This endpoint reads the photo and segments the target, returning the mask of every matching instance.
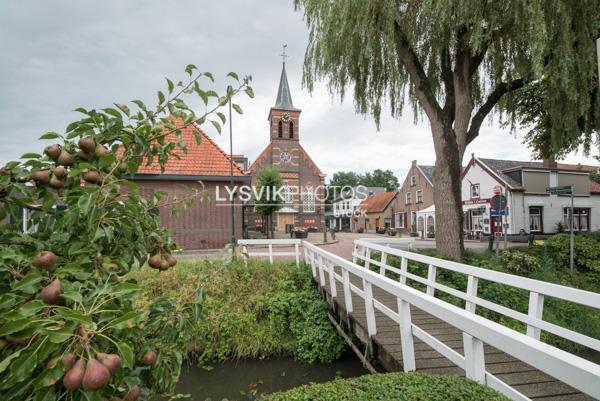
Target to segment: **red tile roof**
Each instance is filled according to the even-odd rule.
[[[191,125],[184,127],[184,122],[178,119],[174,119],[177,128],[181,128],[181,139],[185,142],[188,153],[186,154],[180,149],[176,147],[174,154],[180,157],[171,156],[164,166],[164,171],[162,171],[156,159],[149,165],[142,163],[137,174],[158,174],[181,175],[216,176],[230,176],[230,158],[213,140],[196,125]],[[240,169],[236,163],[233,163],[233,176],[245,176],[244,172]],[[201,143],[197,144],[193,131],[194,128],[200,132],[201,139]],[[174,134],[170,134],[164,138],[168,141],[177,143],[178,139]]]
[[[360,209],[368,213],[376,213],[384,211],[390,203],[398,193],[397,191],[393,191],[389,192],[386,192],[370,196],[363,200],[360,205]]]

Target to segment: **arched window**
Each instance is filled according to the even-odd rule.
[[[292,190],[290,186],[286,184],[284,187],[282,193],[283,191],[284,203],[287,204],[292,204],[293,202],[293,195]]]
[[[292,121],[290,121],[289,124],[289,138],[292,139],[294,138],[294,125]]]
[[[281,119],[278,123],[278,137],[281,138],[283,137],[283,125]]]
[[[308,185],[304,188],[302,200],[303,206],[303,211],[306,212],[314,212],[316,211],[315,206],[315,196],[314,191],[311,185]]]

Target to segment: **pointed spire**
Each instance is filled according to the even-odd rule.
[[[281,75],[280,80],[277,96],[274,108],[278,109],[291,110],[297,110],[293,105],[288,81],[285,66],[285,61],[284,61]]]

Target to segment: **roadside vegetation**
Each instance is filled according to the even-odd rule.
[[[170,299],[177,307],[187,305],[200,288],[204,293],[202,317],[192,329],[195,340],[190,342],[186,351],[195,354],[201,365],[241,358],[265,358],[277,355],[291,356],[303,362],[330,362],[340,357],[344,349],[344,343],[327,318],[328,307],[312,283],[310,271],[304,267],[298,268],[292,263],[276,263],[272,265],[266,262],[251,260],[246,266],[242,260],[229,264],[215,260],[196,260],[180,263],[170,271],[160,272],[147,268],[142,268],[131,273],[142,289],[143,294],[136,304],[137,308],[144,308],[159,296]]]
[[[265,396],[261,401],[310,401],[314,400],[325,401],[414,401],[504,401],[509,399],[490,388],[461,377],[427,375],[411,373],[387,373],[366,375],[356,378],[340,379],[324,383],[312,384],[296,387],[290,390]]]
[[[572,274],[569,270],[569,234],[558,234],[553,236],[542,245],[525,248],[514,248],[507,251],[502,251],[498,257],[492,252],[466,250],[463,262],[467,264],[594,292],[600,292],[600,232],[575,236],[575,270]],[[600,313],[592,308],[547,297],[544,306],[544,316],[545,320],[589,336],[597,338],[600,331]],[[478,296],[482,298],[524,313],[528,311],[529,295],[527,291],[496,283],[480,280],[478,287]],[[436,281],[464,292],[467,286],[467,276],[439,268]],[[524,333],[527,327],[522,323],[493,311],[478,306],[475,313]],[[580,345],[546,332],[542,332],[542,340],[551,344],[572,352],[579,352],[585,349]],[[411,261],[408,266],[409,272],[427,278],[427,265]],[[441,291],[436,291],[436,297],[464,308],[464,301]],[[435,257],[452,260],[433,249],[420,249],[420,253]],[[393,266],[400,267],[400,258],[388,256],[388,263]],[[407,280],[407,284],[424,292],[424,285]],[[391,278],[397,278],[396,273],[387,272]],[[374,258],[379,261],[380,255],[373,253]]]

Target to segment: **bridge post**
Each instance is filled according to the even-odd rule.
[[[343,282],[344,294],[345,306],[347,314],[349,314],[353,312],[352,296],[350,285],[349,272],[342,265],[342,272]]]
[[[544,295],[536,292],[530,292],[528,312],[529,316],[536,319],[542,319],[543,313]],[[527,325],[527,329],[526,333],[528,337],[529,336],[538,340],[540,339],[541,330],[536,327],[531,325]]]
[[[465,362],[465,369],[466,377],[482,384],[486,384],[485,375],[485,366],[484,345],[482,341],[466,333],[463,333],[463,338]]]
[[[371,248],[366,248],[365,257],[365,269],[369,270],[370,268],[370,263],[369,259],[371,259]]]
[[[334,272],[334,266],[333,262],[328,262],[327,264],[329,276],[330,285],[330,289],[332,298],[338,297],[337,296],[337,289]]]
[[[387,261],[387,254],[386,252],[382,252],[381,259],[380,272],[379,272],[380,274],[385,276],[386,270],[385,265],[386,267]]]
[[[399,327],[400,331],[403,365],[404,372],[415,371],[416,369],[416,365],[414,349],[414,344],[412,332],[412,326],[410,304],[402,299],[398,298],[398,310],[400,318],[400,323]]]
[[[428,267],[428,281],[435,283],[436,279],[436,273],[437,271],[436,266],[430,264]],[[433,297],[435,293],[435,289],[432,285],[427,285],[426,294]]]
[[[274,244],[270,243],[268,245],[269,260],[270,264],[273,264],[273,245]]]
[[[300,264],[300,256],[299,245],[297,242],[295,245],[295,255],[296,267],[299,268]]]
[[[324,263],[322,255],[318,255],[318,259],[317,264],[319,275],[319,280],[320,286],[324,288],[325,286],[325,278],[323,269],[323,265]]]
[[[478,277],[472,276],[474,275],[469,275],[468,278],[466,294],[470,296],[475,297],[477,296],[478,286]],[[475,313],[476,305],[477,307],[476,303],[470,301],[466,301],[465,306],[465,308],[468,312]]]
[[[406,257],[402,257],[401,262],[401,270],[400,283],[402,284],[406,284],[406,277],[405,275],[407,272],[408,259]]]
[[[310,252],[306,247],[305,250],[305,256],[308,260],[311,266],[312,273],[313,279],[317,280],[317,275],[315,258],[314,253],[311,249]]]
[[[355,240],[354,242],[352,263],[356,264],[357,260],[358,249],[358,245]]]
[[[367,326],[369,337],[376,335],[376,321],[373,300],[372,284],[364,279],[363,281],[363,285],[365,297],[365,305],[367,322]]]

